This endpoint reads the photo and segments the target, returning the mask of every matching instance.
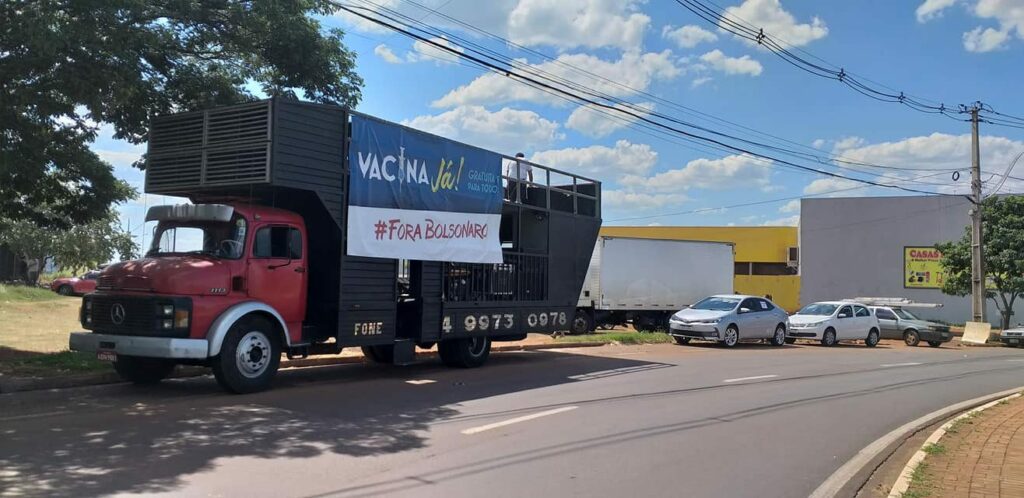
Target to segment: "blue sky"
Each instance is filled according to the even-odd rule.
[[[346,29],[346,42],[358,55],[358,73],[366,80],[360,111],[508,154],[522,151],[537,162],[595,177],[605,183],[604,219],[607,224],[722,225],[797,224],[798,202],[783,201],[742,208],[712,209],[728,205],[806,195],[892,195],[891,189],[858,188],[856,183],[793,171],[756,158],[720,152],[654,136],[567,103],[545,98],[506,78],[485,73],[407,39],[340,15],[323,19],[324,26]],[[669,0],[424,0],[422,4],[559,60],[702,113],[856,161],[910,168],[965,168],[969,166],[969,124],[865,98],[837,82],[813,77],[768,52],[736,39]],[[1003,112],[1024,115],[1019,89],[1024,78],[1024,0],[946,0],[830,2],[783,0],[718,1],[728,11],[774,36],[846,70],[901,91],[950,105],[980,100]],[[982,124],[983,178],[1005,169],[1012,157],[1024,149],[1024,130]],[[565,74],[582,84],[617,90],[622,99],[748,139],[766,138],[732,125],[678,112],[669,105],[572,71]],[[463,30],[405,0],[372,0],[532,64],[545,62],[539,57]],[[968,188],[967,174],[954,183],[948,173],[901,171],[876,174],[857,175],[883,182],[934,174],[913,188],[950,193]],[[142,174],[127,167],[143,149],[101,137],[94,148],[114,164],[118,175],[140,186]],[[123,218],[140,234],[143,205],[174,201],[147,195],[121,209]],[[1009,181],[1002,191],[1024,191],[1024,182]],[[844,173],[830,164],[817,164],[822,169]],[[665,215],[697,210],[701,213]]]

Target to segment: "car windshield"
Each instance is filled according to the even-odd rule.
[[[224,259],[239,259],[243,253],[246,230],[246,223],[244,218],[237,216],[228,222],[218,221],[161,221],[155,229],[152,245],[146,255],[150,257],[175,254],[201,254]]]
[[[691,309],[719,311],[729,311],[735,308],[735,307],[741,300],[737,298],[717,297],[708,297],[691,306]]]
[[[899,318],[907,320],[920,320],[920,318],[905,310],[896,308],[892,310]]]
[[[814,303],[803,308],[796,313],[799,315],[823,315],[827,316],[833,314],[839,306],[835,304],[819,303]]]

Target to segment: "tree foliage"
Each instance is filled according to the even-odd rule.
[[[111,166],[88,149],[101,123],[112,124],[115,138],[138,144],[146,141],[147,123],[153,115],[253,100],[252,87],[267,95],[301,96],[307,100],[353,106],[359,102],[362,81],[355,73],[355,55],[343,46],[341,30],[324,31],[315,16],[328,14],[334,9],[328,0],[259,1],[255,0],[8,0],[0,3],[0,218],[64,227],[102,218],[111,204],[130,198],[131,188],[114,177]]]
[[[115,259],[128,260],[138,256],[138,246],[127,231],[120,228],[116,213],[107,209],[106,216],[83,225],[76,225],[66,229],[44,228],[30,221],[0,220],[0,244],[4,245],[26,263],[26,268],[36,267],[40,272],[49,260],[65,269],[80,270],[91,268]],[[39,274],[31,274],[27,271],[21,278],[29,282],[35,282]]]
[[[1024,293],[1024,196],[989,197],[983,204],[984,263],[989,286],[987,297],[993,300],[1002,315],[1002,325],[1004,329],[1009,327],[1015,301]],[[971,291],[971,231],[969,225],[960,241],[937,244],[936,248],[942,252],[942,265],[948,274],[942,290],[946,294],[961,296],[969,295]]]

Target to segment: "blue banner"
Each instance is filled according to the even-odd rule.
[[[349,205],[356,206],[412,210],[500,214],[502,205],[501,156],[488,151],[359,115],[353,115],[349,153],[350,176]]]
[[[353,115],[349,151],[349,203],[347,225],[347,255],[420,260],[485,263],[502,263],[503,257],[499,234],[503,194],[501,172],[501,155],[364,116]]]

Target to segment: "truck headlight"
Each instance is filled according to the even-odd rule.
[[[165,319],[163,320],[162,321],[162,327],[163,329],[168,330],[172,328],[173,326],[173,320],[169,319]]]
[[[161,314],[164,316],[170,316],[175,313],[174,312],[174,306],[170,304],[165,304],[161,306]]]

